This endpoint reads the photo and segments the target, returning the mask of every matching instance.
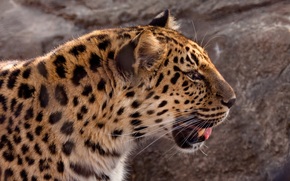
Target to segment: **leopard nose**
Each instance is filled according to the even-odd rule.
[[[223,100],[222,99],[221,103],[229,108],[231,108],[234,104],[236,100],[236,98],[233,98],[231,99],[226,102]]]

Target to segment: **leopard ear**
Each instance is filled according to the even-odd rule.
[[[149,24],[149,25],[162,27],[169,28],[175,30],[179,30],[179,25],[170,14],[170,11],[168,10],[166,10],[156,16]]]
[[[121,48],[116,55],[116,65],[119,72],[123,75],[127,76],[131,75],[136,74],[138,73],[140,69],[144,69],[148,71],[151,71],[156,69],[160,63],[160,62],[165,51],[165,47],[163,47],[150,31],[144,30],[132,40]]]
[[[152,71],[156,69],[160,64],[162,60],[162,58],[165,52],[166,47],[162,46],[162,45],[153,34],[152,32],[148,31],[143,31],[137,39],[135,39],[137,45],[135,51],[136,62],[133,65],[134,71],[137,72],[139,68],[144,68],[149,71]]]

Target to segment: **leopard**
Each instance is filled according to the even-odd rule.
[[[222,76],[212,62],[206,50],[180,32],[178,23],[167,9],[156,16],[149,24],[137,26],[96,30],[64,43],[45,55],[26,60],[2,60],[0,66],[0,180],[7,181],[30,180],[77,181],[81,180],[104,181],[123,181],[127,175],[126,165],[133,151],[140,146],[143,141],[161,137],[169,140],[178,150],[188,153],[192,153],[200,149],[209,138],[214,127],[222,123],[228,115],[230,108],[234,105],[236,98],[234,90]]]

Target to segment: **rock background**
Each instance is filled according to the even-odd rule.
[[[134,157],[129,163],[130,175],[127,180],[136,181],[200,181],[204,180],[213,181],[242,181],[289,180],[282,177],[283,169],[289,174],[289,167],[283,167],[290,155],[290,40],[290,0],[254,0],[250,1],[232,0],[209,0],[205,1],[199,0],[169,0],[165,1],[151,0],[83,0],[77,1],[61,0],[0,0],[0,59],[27,59],[46,53],[58,45],[97,28],[120,27],[145,24],[151,20],[156,14],[165,9],[171,9],[172,13],[181,24],[181,31],[187,36],[197,41],[206,48],[216,66],[236,91],[238,99],[226,123],[214,129],[213,135],[207,142],[204,150],[191,155],[178,153],[165,141],[158,141],[151,145],[149,141],[145,146],[149,148],[137,150]]]

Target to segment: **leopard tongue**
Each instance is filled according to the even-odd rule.
[[[202,129],[198,131],[198,136],[201,137],[199,136],[204,136],[206,141],[210,136],[212,132],[212,128],[205,128],[207,129]]]
[[[210,136],[212,132],[212,128],[207,128],[206,130],[205,128],[204,137],[205,135],[205,140],[207,140]]]

